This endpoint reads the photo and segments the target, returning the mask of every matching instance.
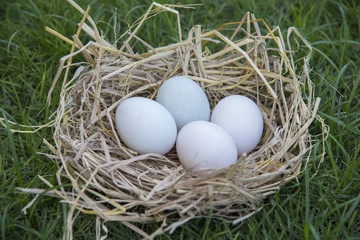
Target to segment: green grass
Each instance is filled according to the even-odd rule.
[[[319,163],[322,150],[321,141],[315,140],[311,158],[311,165],[299,178],[299,183],[293,181],[265,201],[262,210],[247,220],[234,226],[222,220],[209,217],[190,221],[177,229],[172,235],[161,235],[159,239],[360,239],[360,233],[360,89],[360,4],[358,0],[341,1],[329,0],[317,1],[297,0],[280,4],[280,1],[215,1],[208,1],[194,10],[180,10],[184,37],[193,25],[200,24],[206,29],[215,29],[225,22],[239,21],[246,11],[252,11],[258,18],[262,18],[271,26],[280,26],[284,34],[289,26],[296,26],[315,49],[310,64],[312,69],[311,76],[316,88],[316,96],[322,98],[319,114],[330,128],[329,136],[325,142],[326,155],[317,175],[313,176]],[[47,33],[44,28],[48,26],[69,37],[76,31],[76,24],[82,17],[65,1],[55,0],[43,1],[39,0],[7,1],[2,0],[0,4],[0,118],[26,125],[44,124],[56,108],[56,103],[46,107],[45,101],[61,57],[68,53],[70,46]],[[52,129],[45,129],[33,134],[13,134],[5,128],[0,127],[0,239],[61,239],[65,228],[68,206],[55,199],[41,195],[25,215],[20,211],[35,197],[19,193],[16,187],[47,188],[37,175],[41,175],[54,184],[56,183],[55,175],[57,168],[55,162],[37,153],[48,151],[42,142],[43,137],[51,141]],[[99,27],[111,42],[126,30],[127,23],[132,23],[147,10],[151,1],[99,1],[77,1],[85,9],[87,2],[92,6],[90,14],[98,23]],[[164,14],[143,26],[140,36],[155,47],[177,41],[175,15]],[[74,239],[94,239],[96,218],[88,215],[79,215],[74,224]],[[136,239],[141,237],[117,222],[108,222],[109,239]],[[315,135],[320,133],[320,123],[315,121],[310,130]],[[138,225],[147,232],[153,232],[159,225]],[[58,100],[59,86],[53,94],[53,104]],[[115,29],[104,23],[108,21],[112,27],[116,21]]]

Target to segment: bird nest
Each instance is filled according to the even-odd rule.
[[[53,146],[46,142],[53,152],[59,165],[58,185],[70,179],[72,190],[61,188],[52,192],[71,205],[69,226],[75,209],[90,214],[94,214],[106,221],[120,221],[148,239],[166,231],[172,231],[190,219],[208,215],[210,211],[213,217],[220,217],[236,224],[253,214],[261,208],[261,200],[272,194],[287,182],[296,178],[307,166],[312,145],[309,127],[316,117],[319,100],[314,98],[313,85],[310,79],[308,62],[312,51],[310,45],[295,28],[289,28],[284,39],[279,27],[270,29],[263,20],[256,19],[253,14],[246,13],[240,22],[224,24],[217,30],[203,31],[199,25],[194,26],[184,38],[181,34],[179,13],[168,5],[153,4],[140,20],[122,36],[123,46],[117,48],[103,38],[87,11],[72,3],[84,17],[72,41],[48,28],[54,34],[72,44],[71,53],[63,58],[53,85],[63,76],[62,89],[56,114]],[[153,154],[139,154],[126,147],[118,135],[114,124],[115,110],[124,99],[135,96],[139,96],[154,99],[161,84],[169,78],[177,75],[186,76],[199,84],[207,95],[212,109],[224,97],[235,94],[245,95],[255,101],[261,109],[264,121],[263,136],[258,146],[249,154],[240,156],[235,165],[199,176],[186,171],[178,159],[175,148],[165,155]],[[143,23],[162,11],[168,11],[178,15],[179,42],[160,47],[153,47],[136,35]],[[144,232],[135,223],[150,223],[156,221],[162,223],[160,228],[152,234]],[[140,43],[149,50],[139,54],[131,47],[134,42]],[[79,38],[80,31],[86,32],[93,40],[84,45]],[[298,59],[293,59],[301,45],[302,50],[307,49],[309,54]],[[81,53],[87,62],[73,63],[72,57]],[[76,67],[70,80],[69,69]]]

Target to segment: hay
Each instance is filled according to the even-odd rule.
[[[122,38],[128,37],[119,49],[104,40],[90,16],[74,2],[68,0],[83,16],[77,33],[71,40],[51,29],[46,29],[72,45],[71,53],[63,58],[49,95],[51,102],[51,92],[65,70],[59,104],[56,114],[54,135],[55,147],[44,141],[54,153],[48,156],[58,160],[59,168],[57,179],[60,187],[65,177],[72,183],[72,192],[61,187],[46,194],[60,197],[71,206],[68,218],[68,230],[67,237],[71,238],[75,210],[98,216],[97,233],[99,238],[101,226],[100,218],[107,221],[120,221],[146,238],[151,238],[166,231],[173,232],[178,226],[195,217],[207,216],[211,210],[213,217],[220,217],[237,224],[261,209],[261,200],[272,194],[284,184],[297,177],[307,166],[312,145],[308,128],[315,118],[320,100],[314,98],[313,84],[310,79],[308,62],[312,52],[310,45],[294,27],[287,31],[286,45],[279,27],[271,30],[263,20],[257,20],[253,14],[247,13],[240,22],[225,24],[217,30],[203,32],[198,24],[190,30],[186,39],[182,40],[179,13],[170,6],[153,3],[146,13]],[[257,148],[247,155],[241,156],[234,166],[198,176],[184,170],[177,157],[175,148],[165,155],[153,154],[139,155],[125,146],[118,137],[114,124],[115,108],[125,99],[134,96],[141,96],[153,99],[162,83],[174,75],[184,75],[199,83],[205,92],[212,108],[220,99],[233,94],[247,95],[261,107],[265,125],[262,139]],[[136,35],[143,22],[162,11],[169,11],[177,15],[180,41],[167,46],[154,48]],[[308,48],[309,54],[295,63],[293,56],[295,51],[289,47],[294,37]],[[164,222],[160,228],[150,235],[137,227],[133,223],[150,223],[156,221]],[[136,41],[149,48],[148,52],[138,54],[131,46],[131,41]],[[78,37],[81,29],[94,39],[84,45]],[[83,54],[87,62],[72,63],[72,56]],[[210,52],[209,47],[220,44],[223,48],[216,52]],[[72,66],[77,68],[72,78],[68,80],[69,70]],[[85,24],[86,18],[91,26]],[[173,224],[168,226],[169,218]],[[49,186],[53,186],[43,178]],[[107,233],[106,226],[102,230]]]

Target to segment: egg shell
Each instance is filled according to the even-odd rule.
[[[178,131],[186,124],[193,121],[200,120],[208,121],[210,118],[210,107],[209,102],[206,95],[202,89],[197,83],[190,79],[186,77],[182,76],[177,76],[169,79],[164,82],[159,89],[157,94],[156,101],[163,105],[172,115],[174,117]]]
[[[176,143],[177,154],[183,166],[187,169],[193,172],[197,172],[205,170],[224,168],[236,163],[238,154],[237,153],[236,145],[230,135],[223,129],[219,126],[213,123],[205,121],[195,121],[185,125],[179,132]]]
[[[223,128],[231,135],[235,142],[237,147],[238,153],[240,155],[244,153],[248,153],[254,149],[258,144],[261,138],[263,130],[263,119],[261,111],[256,103],[248,97],[240,95],[231,95],[221,100],[215,107],[211,115],[211,122],[217,124]]]
[[[116,127],[121,140],[131,149],[136,151],[139,153],[151,153],[166,154],[175,144],[177,133],[176,124],[171,114],[160,104],[153,100],[141,97],[132,97],[121,102],[116,111],[115,117]]]

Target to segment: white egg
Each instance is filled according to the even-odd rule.
[[[212,113],[210,122],[217,124],[223,128],[231,135],[235,142],[237,147],[238,153],[240,156],[243,153],[248,153],[255,148],[258,144],[261,138],[263,130],[263,120],[262,116],[261,111],[255,102],[249,98],[245,96],[237,95],[231,95],[221,100],[215,107]]]
[[[187,169],[193,172],[197,172],[202,170],[217,169],[227,167],[237,162],[237,151],[235,143],[229,134],[219,126],[213,123],[205,121],[194,121],[186,125],[179,131],[176,143],[177,154],[183,166]]]
[[[132,97],[121,102],[116,111],[115,118],[117,130],[121,140],[131,149],[141,153],[151,153],[166,154],[175,144],[177,133],[176,124],[171,114],[160,104],[155,101],[141,97]]]
[[[197,83],[190,79],[186,77],[182,76],[177,76],[169,79],[164,82],[158,91],[156,101],[163,105],[170,112],[174,118],[178,129],[179,130],[186,124],[193,121],[200,120],[208,121],[210,117],[210,108],[208,100],[205,93],[202,89]]]

